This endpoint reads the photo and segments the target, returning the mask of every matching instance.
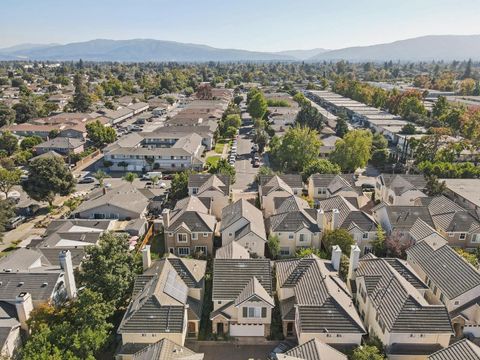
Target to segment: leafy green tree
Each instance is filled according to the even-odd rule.
[[[0,137],[0,150],[5,150],[8,155],[12,155],[14,152],[18,150],[18,138],[9,131],[4,131]]]
[[[388,146],[388,142],[384,135],[380,133],[374,133],[372,139],[372,151],[383,149],[387,149]]]
[[[385,358],[377,347],[368,345],[363,345],[365,346],[360,346],[355,349],[351,357],[352,360],[383,360],[387,359]]]
[[[171,182],[169,197],[170,201],[175,201],[179,200],[188,196],[188,182],[189,176],[193,173],[189,171],[182,171],[184,172],[179,172],[174,175]]]
[[[128,172],[121,178],[125,181],[131,183],[133,183],[138,177],[135,173],[129,172]]]
[[[35,146],[40,144],[44,141],[43,140],[41,137],[37,136],[33,135],[35,136],[30,136],[23,138],[23,139],[20,144],[20,148],[23,150],[27,150],[31,149]]]
[[[8,193],[12,190],[14,186],[19,184],[22,173],[19,169],[8,170],[8,169],[2,167],[1,169],[0,167],[0,191],[4,193],[5,194],[5,198],[8,198]]]
[[[388,154],[386,150],[387,149],[379,149],[373,151],[371,159],[371,163],[375,166],[379,167],[383,166],[387,163],[388,159]]]
[[[358,168],[364,168],[371,156],[372,140],[372,133],[368,130],[354,130],[347,133],[343,139],[336,141],[335,148],[331,155],[331,161],[339,165],[343,171],[353,172]]]
[[[106,172],[100,169],[91,175],[99,182],[99,186],[102,187],[103,187],[105,179],[110,177]]]
[[[305,103],[301,108],[301,109],[297,115],[295,120],[296,124],[313,129],[317,130],[321,130],[323,126],[323,118],[316,108],[309,103]]]
[[[126,305],[127,301],[131,294],[135,277],[141,272],[141,264],[135,257],[135,253],[129,250],[128,235],[123,235],[110,233],[106,233],[101,236],[98,246],[89,246],[86,250],[86,258],[82,263],[82,267],[78,274],[79,283],[96,292],[102,295],[103,299],[108,299],[116,307]]]
[[[276,259],[279,253],[280,249],[280,242],[278,236],[274,234],[270,234],[268,238],[268,246],[270,254],[272,259]]]
[[[87,135],[90,140],[98,147],[102,147],[103,145],[112,143],[116,140],[117,136],[115,130],[111,127],[107,127],[102,124],[97,119],[97,121],[86,124]]]
[[[24,166],[28,165],[28,161],[33,157],[33,153],[29,150],[20,150],[22,151],[18,151],[12,155],[12,158],[16,166]]]
[[[450,108],[449,102],[448,104],[446,97],[443,96],[439,96],[432,109],[432,115],[435,119],[439,119],[446,115]]]
[[[310,255],[315,255],[319,257],[320,258],[327,258],[327,255],[323,252],[320,250],[316,248],[301,248],[296,251],[295,257],[298,258],[302,258],[306,257]]]
[[[479,262],[476,255],[473,253],[468,252],[460,248],[455,248],[456,252],[461,256],[469,263],[477,269],[478,269],[479,265]]]
[[[91,105],[91,99],[88,93],[87,87],[83,81],[83,76],[80,72],[74,75],[74,85],[75,89],[73,97],[72,106],[73,110],[79,112],[87,112]]]
[[[22,183],[22,187],[32,199],[39,201],[47,201],[51,207],[55,195],[58,194],[64,196],[68,195],[74,191],[76,183],[72,174],[66,165],[63,159],[55,157],[50,157],[46,158],[41,158],[33,160],[30,164],[30,169],[28,179]]]
[[[262,119],[264,116],[267,110],[267,102],[263,94],[264,93],[258,92],[250,99],[247,109],[248,113],[250,114],[253,119]]]
[[[406,135],[412,135],[416,133],[416,128],[414,124],[410,123],[407,124],[402,127],[402,128],[400,133]]]
[[[444,192],[446,188],[446,184],[444,180],[443,182],[438,181],[438,180],[437,176],[433,175],[428,175],[430,176],[426,176],[427,183],[426,184],[426,190],[428,195],[431,196],[435,196],[440,195]]]
[[[237,129],[241,127],[241,123],[242,124],[240,115],[236,114],[230,114],[226,116],[225,120],[223,120],[223,125],[225,128],[232,127],[236,128]]]
[[[124,168],[124,171],[126,171],[129,165],[128,162],[124,161],[122,161],[118,163],[118,166]]]
[[[17,104],[16,104],[12,107],[15,112],[15,119],[16,123],[23,123],[27,122],[32,119],[38,117],[38,113],[36,108],[33,102],[29,101],[23,101]]]
[[[16,112],[12,109],[2,102],[0,102],[0,127],[12,124],[15,120],[16,116]]]
[[[376,238],[371,242],[373,249],[373,251],[376,256],[383,256],[385,252],[385,244],[386,236],[385,232],[380,224],[377,225]]]
[[[226,159],[220,159],[214,166],[210,167],[209,172],[209,173],[216,174],[228,175],[230,178],[231,183],[235,183],[235,177],[236,173],[235,168],[231,165],[230,165]]]
[[[299,106],[303,106],[309,104],[309,100],[302,94],[304,93],[298,92],[293,96],[293,100],[298,103]]]
[[[51,139],[55,138],[59,135],[60,131],[58,129],[54,129],[50,131],[48,136],[50,140]]]
[[[348,123],[346,118],[346,114],[343,112],[338,115],[336,126],[335,129],[336,136],[343,138],[349,130],[348,127]]]
[[[243,96],[239,95],[238,95],[234,97],[233,101],[237,106],[240,105],[240,104],[243,100]]]
[[[11,201],[5,200],[0,200],[0,242],[3,242],[3,234],[6,229],[6,225],[9,220],[15,215],[15,209]]]
[[[342,253],[348,256],[350,255],[351,245],[356,244],[351,234],[345,229],[336,229],[334,230],[325,232],[322,238],[322,242],[327,252],[327,256],[331,256],[331,251],[333,246],[336,245],[340,246]]]
[[[311,163],[307,164],[302,173],[302,175],[304,180],[308,179],[311,175],[316,174],[341,174],[341,169],[338,165],[333,163],[326,159],[314,159]]]

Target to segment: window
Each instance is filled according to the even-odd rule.
[[[188,256],[190,253],[190,248],[186,247],[179,247],[178,250],[178,255],[183,256]]]
[[[248,318],[266,318],[267,309],[263,307],[244,307],[243,310],[243,317]]]
[[[198,188],[192,188],[192,194],[194,195],[198,193]]]
[[[171,254],[174,254],[174,249],[175,248],[171,247],[170,246],[169,251]]]
[[[172,237],[173,235],[172,231],[171,233],[170,231],[168,234],[169,237]]]
[[[461,240],[465,240],[466,238],[466,233],[460,233],[459,239]]]
[[[317,193],[319,195],[326,195],[327,191],[326,193],[326,188],[318,188]]]
[[[299,237],[299,242],[303,242],[306,241],[306,235],[304,234],[300,234]]]
[[[294,234],[293,233],[289,233],[288,238],[290,239],[294,239]]]
[[[280,252],[279,252],[281,256],[286,256],[290,255],[290,249],[288,248],[280,248]]]
[[[368,239],[369,238],[369,234],[367,233],[363,233],[362,236],[363,239]]]
[[[472,243],[480,243],[480,234],[476,234],[472,237],[471,242]]]
[[[203,237],[208,237],[208,233],[203,233]]]
[[[197,253],[201,253],[200,252],[204,255],[207,255],[207,247],[205,246],[196,246],[195,248],[195,252]]]
[[[187,241],[187,234],[185,234],[179,233],[181,234],[177,234],[177,242],[182,243],[186,243]]]
[[[198,233],[192,233],[191,236],[192,241],[193,240],[197,240],[198,238]]]

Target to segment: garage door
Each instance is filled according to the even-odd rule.
[[[243,324],[231,324],[230,327],[230,336],[239,336],[237,337],[246,336],[264,336],[264,326],[263,324],[259,325]]]

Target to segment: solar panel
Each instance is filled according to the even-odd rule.
[[[176,279],[177,272],[171,269],[168,274],[166,283],[164,288],[164,292],[173,298],[182,303],[186,303],[188,288],[183,282],[177,282]]]

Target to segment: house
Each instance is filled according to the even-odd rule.
[[[214,134],[217,126],[216,123],[209,123],[205,125],[189,126],[185,125],[183,126],[163,126],[158,128],[151,132],[145,132],[141,134],[145,139],[146,144],[160,147],[173,144],[181,138],[187,135],[194,133],[202,137],[202,143],[208,151],[213,149],[215,143],[214,140]]]
[[[424,224],[424,231],[425,237],[407,250],[407,261],[420,277],[428,286],[430,290],[426,293],[426,298],[429,302],[446,306],[451,317],[456,337],[466,333],[476,337],[480,337],[480,272],[449,246],[447,241],[431,228]]]
[[[329,135],[331,136],[327,136],[320,139],[322,143],[320,147],[319,157],[327,159],[328,158],[335,148],[335,143],[342,138],[340,138],[334,135]]]
[[[322,234],[322,230],[319,226],[318,219],[319,210],[311,209],[306,201],[294,195],[289,197],[284,197],[274,198],[274,213],[266,221],[269,234],[277,236],[280,244],[280,255],[285,256],[293,255],[298,249],[312,247],[319,248]]]
[[[15,358],[16,353],[17,354],[22,342],[21,333],[21,324],[20,324],[15,306],[6,302],[0,302],[0,356],[10,359],[11,358]]]
[[[116,188],[110,189],[102,188],[92,192],[84,202],[77,207],[73,213],[74,217],[80,219],[107,219],[130,220],[140,218],[145,218],[150,200],[142,194],[139,190],[129,183],[125,183]]]
[[[371,244],[377,237],[377,223],[372,216],[354,207],[351,202],[342,196],[336,196],[318,201],[319,212],[318,216],[319,220],[319,226],[325,230],[345,229],[351,234],[356,243],[360,248],[363,254],[371,252],[372,248]]]
[[[428,196],[424,192],[427,182],[423,175],[389,174],[382,174],[377,177],[375,187],[375,193],[376,199],[380,200],[390,205],[401,205],[405,206],[409,205],[413,205],[414,201],[420,197],[424,197]]]
[[[456,342],[446,348],[432,354],[428,358],[428,360],[457,360],[461,359],[470,360],[480,360],[480,347],[467,339],[463,339]]]
[[[347,360],[347,356],[330,346],[316,339],[311,340],[298,346],[297,346],[283,354],[277,354],[276,356],[278,360]]]
[[[303,191],[303,182],[300,175],[276,175],[272,176],[262,175],[259,178],[259,197],[261,208],[263,210],[265,217],[267,217],[274,213],[274,198],[287,197],[294,195],[301,196]]]
[[[352,246],[349,264],[348,283],[356,300],[358,310],[370,336],[377,336],[383,344],[389,359],[413,360],[420,359],[425,359],[434,352],[448,346],[453,332],[447,308],[443,305],[430,305],[424,297],[426,286],[411,267],[403,261],[396,259],[377,258],[371,253],[359,260],[360,250],[357,246]]]
[[[166,147],[158,147],[154,145],[149,145],[141,134],[130,134],[104,149],[104,154],[105,160],[112,162],[111,170],[132,171],[156,170],[179,171],[189,169],[202,169],[204,162],[202,156],[204,149],[201,136],[191,133],[180,138],[170,146]]]
[[[209,204],[209,208],[211,209],[211,213],[220,221],[223,207],[224,208],[230,203],[230,178],[228,175],[214,174],[193,174],[189,176],[188,183],[188,193],[190,196],[195,195],[205,203]]]
[[[213,253],[213,240],[216,224],[216,220],[215,216],[211,215],[209,209],[200,199],[194,196],[191,196],[178,201],[174,209],[164,209],[162,214],[165,238],[165,246],[169,253],[175,254],[179,256],[188,256],[192,254],[202,253],[205,256]]]
[[[242,198],[224,208],[222,211],[220,230],[222,239],[222,246],[225,246],[234,241],[246,248],[252,254],[262,257],[264,256],[264,251],[267,240],[263,216],[260,210],[246,200]]]
[[[440,232],[447,240],[450,246],[459,247],[469,249],[474,249],[480,246],[480,221],[467,210],[446,197],[442,195],[434,197],[422,197],[417,200],[418,205],[427,206],[436,230]]]
[[[271,314],[274,304],[270,260],[266,259],[214,259],[213,268],[213,289],[212,294],[213,310],[210,315],[212,322],[212,332],[219,335],[226,334],[235,337],[249,336],[260,337],[265,337],[270,335]]]
[[[325,261],[313,255],[300,259],[281,260],[276,262],[276,292],[279,299],[284,333],[285,337],[296,336],[300,345],[315,339],[332,346],[353,347],[360,344],[363,336],[366,331],[356,310],[352,299],[344,282],[339,278],[338,273],[340,267],[341,251],[337,246],[332,253],[332,261]]]
[[[452,200],[458,204],[465,208],[473,211],[477,218],[480,218],[480,195],[478,190],[480,186],[480,179],[440,179],[441,182],[445,182],[446,188],[444,194]]]
[[[117,360],[125,360],[129,359],[136,360],[204,360],[204,354],[196,353],[187,348],[176,343],[166,338],[165,338],[155,343],[150,345],[149,345],[136,352],[132,355],[130,357],[124,356],[121,358],[117,356]]]
[[[34,147],[35,152],[39,155],[52,151],[60,154],[67,155],[70,153],[78,154],[84,151],[84,141],[75,138],[61,137],[59,136],[35,146]]]
[[[330,174],[314,174],[309,177],[307,186],[309,198],[313,199],[316,206],[320,200],[326,199],[335,196],[340,195],[349,200],[357,208],[363,207],[369,200],[363,193],[360,187],[355,186],[354,174],[344,174],[340,175]]]
[[[121,337],[121,347],[117,354],[117,359],[132,359],[135,353],[161,340],[166,339],[183,347],[186,337],[196,337],[198,333],[203,303],[206,261],[199,260],[178,258],[173,255],[151,262],[149,245],[142,250],[144,273],[136,278],[131,301],[118,328],[118,333]]]
[[[246,248],[234,241],[233,241],[228,244],[222,247],[217,249],[215,253],[215,259],[250,259],[250,253]]]

